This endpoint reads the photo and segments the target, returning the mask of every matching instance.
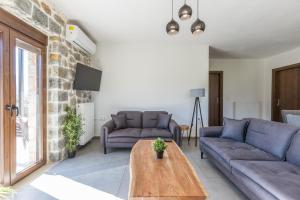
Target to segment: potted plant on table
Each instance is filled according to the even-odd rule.
[[[64,120],[63,125],[63,133],[65,141],[65,146],[68,154],[68,158],[74,158],[76,154],[78,144],[79,144],[81,133],[82,135],[82,120],[81,116],[76,113],[76,109],[69,107],[67,107],[66,110],[67,114]]]
[[[156,153],[157,157],[157,159],[162,159],[163,157],[164,152],[167,147],[167,144],[165,143],[163,139],[159,138],[157,138],[153,143],[153,148]]]
[[[0,187],[0,200],[5,199],[12,199],[13,195],[12,197],[14,190],[9,187]]]

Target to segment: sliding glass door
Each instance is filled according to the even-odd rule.
[[[1,178],[1,182],[7,184],[13,184],[33,171],[45,163],[46,153],[46,126],[45,128],[46,120],[46,70],[44,65],[46,57],[46,48],[42,45],[31,38],[19,32],[4,26],[8,30],[5,39],[0,25],[0,40],[2,45],[1,52],[1,78],[5,78],[1,80],[1,101],[2,109],[0,114],[1,118],[1,144],[0,148],[1,168],[0,172]],[[3,51],[3,41],[6,41],[7,51]],[[9,61],[4,64],[5,58]]]

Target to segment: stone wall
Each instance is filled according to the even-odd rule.
[[[73,81],[75,73],[75,66],[78,61],[85,64],[90,64],[90,56],[81,51],[65,40],[66,24],[67,19],[56,11],[48,2],[40,0],[0,0],[0,7],[6,10],[42,32],[47,35],[49,39],[48,44],[48,62],[47,66],[48,90],[48,116],[47,130],[48,152],[48,160],[55,161],[65,158],[64,142],[61,127],[65,114],[64,108],[68,105],[74,106],[78,103],[92,101],[91,93],[87,91],[73,91]]]

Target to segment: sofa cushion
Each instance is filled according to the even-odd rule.
[[[239,176],[243,175],[250,179],[264,189],[270,193],[278,199],[287,199],[285,200],[299,199],[300,195],[300,168],[287,162],[279,161],[243,161],[237,160],[231,162],[233,176]]]
[[[126,118],[125,115],[122,114],[118,115],[114,115],[112,114],[111,116],[114,123],[115,129],[120,129],[127,128]]]
[[[143,114],[143,128],[155,128],[157,127],[158,119],[158,115],[161,114],[168,114],[167,112],[163,111],[145,111]]]
[[[144,128],[143,130],[142,128],[141,137],[144,138],[155,138],[159,137],[164,138],[171,138],[173,137],[172,133],[168,130],[164,129],[150,128]]]
[[[299,127],[300,127],[300,115],[287,114],[286,116],[287,122],[288,124],[293,125]]]
[[[107,137],[110,138],[114,138],[127,137],[136,138],[140,138],[141,134],[141,129],[137,128],[125,128],[127,129],[122,129],[116,130],[110,133]]]
[[[130,128],[142,128],[142,112],[136,111],[121,111],[117,113],[119,114],[117,115],[122,114],[124,114],[126,117],[127,127]]]
[[[222,138],[208,138],[205,137],[200,140],[201,144],[206,146],[217,153],[226,163],[230,166],[232,160],[264,160],[275,161],[280,160],[271,154],[263,151],[259,149],[245,143],[238,142],[234,140]]]
[[[298,131],[297,134],[295,134],[293,138],[290,146],[287,152],[286,157],[287,161],[296,165],[300,166],[300,131]]]
[[[248,120],[237,120],[226,118],[224,118],[224,128],[223,128],[221,137],[224,138],[232,139],[237,141],[244,142],[246,129],[248,122]]]
[[[251,119],[247,131],[246,138],[245,142],[272,154],[283,160],[285,157],[286,152],[289,145],[292,137],[296,132],[298,128],[293,126],[281,123],[257,119]]]
[[[158,116],[157,124],[157,128],[162,129],[169,129],[169,125],[172,115],[173,114],[164,114],[160,113]]]

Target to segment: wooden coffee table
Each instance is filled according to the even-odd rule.
[[[164,157],[162,160],[156,159],[156,154],[152,148],[152,144],[153,140],[139,140],[134,146],[131,152],[130,159],[130,178],[129,199],[132,200],[202,200],[206,199],[207,194],[196,174],[196,173],[192,166],[181,150],[176,144],[175,142],[168,142],[168,147],[164,153]]]

